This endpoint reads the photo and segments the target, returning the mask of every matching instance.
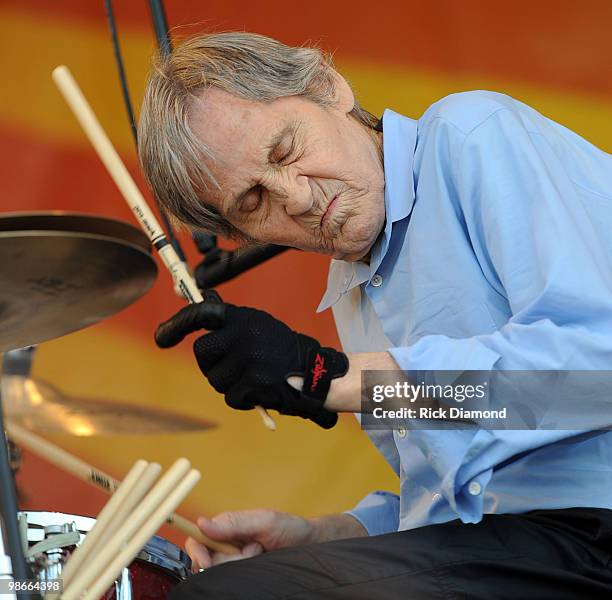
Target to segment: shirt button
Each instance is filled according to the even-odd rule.
[[[372,279],[371,282],[372,286],[376,287],[380,287],[383,283],[383,279],[381,275],[377,274],[375,274]]]
[[[432,498],[432,502],[434,502],[438,501],[441,497],[442,496],[438,493],[435,493]]]
[[[480,494],[482,490],[481,484],[476,481],[471,481],[468,487],[468,490],[469,494],[475,496]]]
[[[398,430],[398,437],[403,438],[405,438],[407,432],[405,428],[404,427],[400,427]]]

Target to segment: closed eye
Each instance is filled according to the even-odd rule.
[[[291,148],[283,158],[279,162],[280,166],[287,166],[296,162],[302,158],[303,153],[297,145],[292,144]]]
[[[261,203],[262,195],[262,189],[263,189],[261,185],[256,185],[251,188],[243,197],[240,202],[239,211],[243,213],[248,213],[252,212],[258,208]]]
[[[282,153],[282,156],[275,161],[277,165],[281,166],[285,166],[291,162],[289,162],[295,150],[294,140],[293,139],[289,147],[286,151]]]

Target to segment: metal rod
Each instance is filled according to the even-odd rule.
[[[233,251],[215,249],[207,255],[203,262],[198,265],[195,270],[195,276],[199,289],[213,288],[238,276],[289,249],[290,248],[269,244],[250,248],[243,248]]]
[[[3,533],[5,537],[7,549],[11,559],[14,581],[26,581],[32,578],[23,553],[23,547],[17,517],[18,511],[13,477],[10,465],[7,438],[5,433],[0,384],[0,501],[2,517]],[[29,592],[24,594],[26,598],[38,598],[39,596]]]

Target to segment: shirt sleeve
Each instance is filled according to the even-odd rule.
[[[399,524],[399,496],[385,491],[376,491],[363,498],[355,508],[345,513],[350,515],[357,519],[367,531],[369,536],[381,535],[397,531]]]
[[[411,346],[391,348],[389,352],[403,370],[464,369],[542,370],[609,369],[612,332],[612,284],[609,243],[602,239],[602,227],[594,222],[594,212],[589,209],[587,196],[579,194],[564,161],[571,152],[568,148],[562,161],[553,141],[521,114],[503,107],[467,134],[453,161],[454,168],[450,179],[466,231],[484,275],[495,290],[508,301],[512,315],[506,324],[493,333],[460,339],[439,335],[425,336]],[[518,437],[501,432],[479,430],[465,442],[459,452],[431,446],[435,442],[431,432],[414,431],[411,438],[432,460],[432,465],[444,482],[443,493],[464,521],[476,521],[482,512],[483,494],[466,493],[469,484],[484,489],[495,465],[519,452],[567,437],[572,432],[556,431],[522,431]]]

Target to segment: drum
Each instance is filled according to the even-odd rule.
[[[27,558],[36,577],[41,581],[61,579],[62,566],[66,563],[71,553],[95,524],[95,519],[83,516],[54,512],[32,511],[19,511],[19,520],[23,538],[28,540]],[[101,600],[164,600],[171,589],[190,574],[191,560],[180,548],[161,537],[155,535],[145,546],[129,567],[124,569],[113,587],[107,591]]]

